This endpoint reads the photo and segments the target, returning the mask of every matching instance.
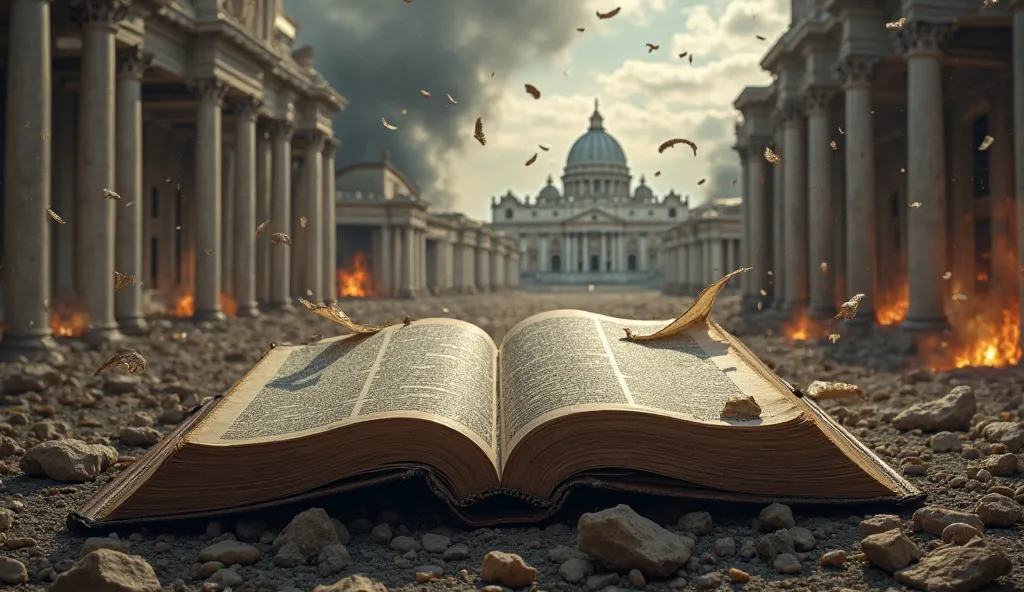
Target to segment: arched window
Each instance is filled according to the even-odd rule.
[[[669,208],[668,213],[670,218],[675,218],[677,214],[676,208],[672,207],[673,208]],[[506,217],[510,217],[512,216],[508,216]]]
[[[505,210],[505,218],[508,219],[512,219],[514,214],[513,209],[509,208]]]
[[[559,255],[553,255],[551,258],[551,270],[555,272],[561,272],[561,260]]]
[[[637,257],[633,254],[629,254],[627,261],[627,267],[628,271],[637,271]]]

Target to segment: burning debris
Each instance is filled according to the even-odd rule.
[[[135,281],[136,277],[134,274],[122,274],[114,270],[114,292],[119,291],[129,286]]]
[[[770,163],[777,165],[782,165],[781,159],[770,147],[766,147],[764,151],[764,156],[766,160]]]
[[[837,319],[847,319],[847,320],[855,318],[858,310],[859,304],[865,296],[864,294],[856,294],[847,301],[842,304],[838,313],[834,318]]]
[[[337,279],[338,297],[371,297],[377,294],[368,260],[367,254],[360,252],[353,256],[345,267],[337,270]]]

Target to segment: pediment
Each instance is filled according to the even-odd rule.
[[[621,224],[626,222],[623,219],[607,212],[597,207],[593,207],[566,220],[566,224],[572,226],[585,226],[605,224]]]

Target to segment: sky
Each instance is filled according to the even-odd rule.
[[[672,191],[691,196],[691,207],[711,197],[740,195],[739,158],[732,148],[739,114],[731,105],[745,86],[770,84],[771,78],[758,64],[789,23],[790,0],[515,0],[353,0],[286,0],[286,8],[301,25],[296,47],[309,43],[316,51],[315,66],[350,103],[335,119],[335,135],[342,141],[337,166],[378,159],[382,148],[388,148],[392,162],[420,187],[421,195],[437,211],[458,211],[476,219],[491,221],[490,200],[510,190],[518,196],[536,196],[550,173],[558,181],[572,142],[586,131],[595,99],[599,99],[605,127],[623,146],[635,185],[643,175],[658,196]],[[698,145],[697,157],[685,145],[657,154],[658,144],[675,136],[690,139]],[[488,145],[482,146],[472,138],[475,118],[482,117]],[[619,15],[602,21],[595,13],[621,8]],[[539,100],[524,92],[527,82],[542,91]],[[677,57],[684,51],[693,55],[693,62]],[[524,164],[535,152],[539,157],[530,167]],[[444,94],[449,93],[459,104],[450,106]],[[399,129],[385,129],[381,117]],[[661,46],[649,53],[646,43]]]

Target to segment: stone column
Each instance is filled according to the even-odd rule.
[[[990,96],[989,135],[998,138],[989,149],[989,186],[991,221],[991,276],[989,280],[989,298],[1005,299],[998,303],[990,300],[990,304],[1003,308],[1017,297],[1017,278],[1022,274],[1016,258],[1016,220],[1013,190],[1013,165],[1012,144],[999,130],[1013,130],[1012,91],[1009,85],[1000,80]]]
[[[749,191],[752,173],[749,161],[749,154],[754,149],[750,144],[750,138],[743,138],[735,147],[740,158],[741,172],[740,178],[742,199],[741,206],[741,214],[742,218],[741,233],[743,240],[743,253],[744,265],[748,265],[752,260],[752,252],[751,229],[752,225],[751,214],[751,203]],[[743,273],[739,278],[739,282],[741,297],[741,311],[754,310],[756,299],[756,281],[751,273]],[[731,283],[736,284],[735,280]]]
[[[234,243],[233,249],[234,293],[238,316],[250,317],[259,315],[256,286],[256,243],[255,228],[259,224],[257,220],[256,123],[261,105],[260,101],[252,97],[239,101],[234,105],[235,125],[235,145],[234,196],[226,196],[234,201],[233,235]]]
[[[221,225],[220,252],[221,267],[220,274],[221,280],[220,292],[235,297],[234,281],[235,240],[234,233],[235,207],[235,179],[236,163],[234,147],[228,148],[224,146],[222,135],[221,180]]]
[[[1010,6],[1013,11],[1012,22],[1013,39],[1012,56],[1013,105],[1013,130],[1024,130],[1024,0],[1013,0]],[[1024,133],[1014,133],[1013,142],[1013,150],[1014,188],[1016,211],[1017,254],[1018,262],[1024,262]],[[1019,274],[1018,279],[1018,298],[1021,313],[1020,317],[1024,322],[1024,274]],[[1024,344],[1024,331],[1020,331],[1021,339]]]
[[[688,255],[686,282],[686,290],[687,294],[697,294],[701,288],[700,285],[700,275],[699,271],[700,265],[700,253],[699,244],[691,238],[688,242],[687,257]]]
[[[876,207],[875,182],[875,154],[871,80],[876,64],[874,59],[850,57],[840,63],[840,72],[844,79],[845,112],[844,116],[846,171],[846,205],[845,209],[847,245],[846,282],[848,295],[862,293],[866,296],[860,303],[857,316],[847,323],[867,324],[875,321],[875,300],[877,293],[875,272],[877,266]]]
[[[770,293],[770,278],[767,274],[773,264],[770,260],[771,246],[768,242],[771,235],[772,216],[767,207],[766,184],[769,163],[765,159],[763,153],[768,142],[753,140],[746,153],[747,163],[746,167],[748,184],[745,198],[748,203],[747,211],[751,219],[748,225],[750,252],[749,264],[753,269],[745,275],[751,275],[750,290],[752,296],[751,311],[755,308],[754,304],[763,297],[759,294],[763,290]]]
[[[908,131],[907,196],[910,203],[920,202],[921,206],[909,212],[907,241],[908,257],[909,308],[902,328],[913,331],[936,331],[946,328],[944,291],[946,218],[945,213],[946,193],[945,146],[942,89],[941,45],[951,33],[951,26],[919,22],[913,22],[899,32],[906,54],[908,73]]]
[[[395,283],[397,296],[401,298],[411,297],[411,283],[412,279],[411,274],[412,268],[411,255],[410,251],[412,244],[410,235],[412,230],[408,227],[395,227],[393,236],[394,242],[393,255],[394,253],[394,271],[396,274]]]
[[[270,219],[272,199],[271,195],[273,163],[273,146],[269,131],[265,129],[257,131],[256,160],[255,168],[256,176],[256,226]],[[256,289],[257,299],[260,305],[269,305],[271,280],[270,245],[266,236],[258,236],[256,240]],[[255,234],[255,227],[250,232]]]
[[[323,201],[322,197],[323,185],[323,176],[322,156],[326,139],[321,133],[313,131],[306,134],[306,144],[304,169],[305,179],[304,188],[305,214],[307,218],[307,225],[304,230],[305,254],[303,269],[304,284],[300,287],[302,293],[307,295],[310,301],[316,303],[324,303],[323,286]]]
[[[646,234],[642,232],[639,237],[638,271],[647,271],[647,251]]]
[[[786,196],[784,215],[786,231],[784,241],[786,273],[784,279],[786,286],[785,295],[786,299],[785,304],[787,310],[797,310],[806,308],[809,282],[808,235],[807,162],[804,111],[802,104],[795,102],[782,105],[782,121],[784,140],[782,163]]]
[[[195,224],[197,231],[196,237],[195,320],[219,321],[224,318],[220,300],[223,255],[221,251],[222,209],[222,104],[228,89],[226,84],[216,78],[196,81],[193,86],[198,103],[196,141],[196,209]]]
[[[292,152],[291,142],[295,127],[294,122],[281,120],[271,123],[271,140],[273,147],[273,188],[271,198],[270,224],[265,235],[260,237],[260,241],[267,241],[271,266],[270,295],[270,305],[272,309],[289,311],[293,309],[293,302],[290,294],[291,272],[290,247],[284,244],[276,244],[269,242],[271,233],[290,234]]]
[[[54,251],[51,255],[51,265],[53,274],[52,298],[58,300],[70,297],[75,291],[75,237],[74,232],[76,142],[76,92],[66,82],[54,84],[52,119],[52,196],[53,209],[68,223],[51,233]]]
[[[726,273],[724,261],[725,254],[724,249],[724,243],[721,238],[715,237],[710,240],[710,259],[711,275],[709,284],[721,278]]]
[[[544,272],[550,271],[550,263],[548,249],[548,242],[549,238],[547,233],[541,233],[539,239],[539,263],[538,267],[539,271]]]
[[[599,272],[604,274],[607,270],[608,252],[608,232],[601,232],[600,237],[600,252],[598,260]]]
[[[829,144],[833,135],[829,114],[833,93],[832,89],[812,88],[805,91],[808,113],[807,187],[809,195],[808,204],[808,225],[810,252],[809,259],[809,308],[812,314],[825,318],[834,316],[834,279],[833,234],[836,221],[832,206],[832,151]],[[833,271],[822,273],[821,265],[824,261]]]
[[[75,220],[78,253],[80,257],[82,295],[89,318],[89,326],[83,338],[94,344],[123,339],[115,319],[113,282],[115,242],[115,204],[124,205],[116,200],[104,199],[104,190],[113,190],[115,179],[115,24],[125,17],[129,4],[118,0],[86,0],[75,5],[78,18],[82,21],[81,87],[79,103],[78,158],[80,173]]]
[[[47,215],[51,197],[51,104],[52,98],[49,3],[44,0],[13,0],[10,4],[8,30],[5,145],[4,154],[4,261],[1,269],[4,285],[4,330],[0,346],[3,358],[14,358],[23,354],[37,355],[56,347],[45,302],[50,298],[50,231],[66,231]],[[108,290],[113,279],[112,274],[106,277]],[[95,198],[102,200],[102,191]]]
[[[150,330],[144,314],[142,286],[143,278],[143,201],[146,197],[143,191],[142,115],[141,92],[143,71],[152,62],[152,57],[135,48],[120,53],[117,57],[118,72],[117,76],[116,147],[115,189],[121,196],[121,201],[115,204],[116,229],[114,259],[116,272],[136,275],[135,281],[115,293],[115,316],[121,330],[126,333],[143,334]]]
[[[784,247],[785,225],[785,174],[780,166],[772,165],[773,187],[773,197],[771,217],[772,221],[772,258],[770,275],[766,272],[771,289],[772,299],[772,307],[778,311],[785,307],[785,285],[783,281],[785,273],[785,251]],[[783,134],[780,124],[775,131],[773,142],[773,151],[777,154],[781,154],[783,145]]]
[[[393,262],[392,251],[393,241],[391,237],[391,228],[389,224],[385,223],[380,228],[380,247],[379,258],[380,262],[378,267],[379,275],[376,279],[381,295],[391,297],[394,292],[393,284],[391,280],[393,273],[391,269]]]
[[[337,280],[337,228],[336,213],[335,162],[336,150],[341,144],[335,137],[327,138],[323,154],[323,210],[322,214],[323,224],[323,296],[324,302],[332,302],[336,300],[338,295]]]

